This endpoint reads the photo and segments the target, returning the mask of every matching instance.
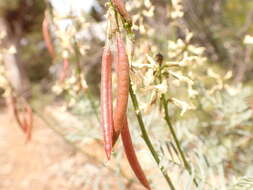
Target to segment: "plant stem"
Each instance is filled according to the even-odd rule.
[[[165,113],[164,118],[169,128],[172,135],[173,139],[175,142],[175,143],[180,155],[186,169],[190,171],[191,171],[191,170],[190,166],[185,157],[184,152],[183,152],[180,144],[174,129],[170,120],[169,114],[168,111],[167,102],[165,98],[165,97],[164,93],[161,98],[163,106]]]
[[[139,104],[136,96],[133,90],[132,85],[130,80],[129,83],[129,90],[131,98],[135,112],[137,118],[142,134],[142,136],[152,155],[160,169],[169,186],[171,190],[176,190],[170,178],[164,169],[164,167],[160,167],[159,164],[160,164],[160,160],[158,155],[150,139],[146,130],[145,125],[143,121],[142,115],[139,108]],[[121,17],[124,29],[127,31],[128,36],[132,36],[130,38],[133,42],[134,36],[133,38],[134,34],[133,31],[131,29],[131,24],[123,24],[126,23],[122,17]],[[119,24],[117,14],[117,10],[115,9],[114,8],[115,14],[116,12],[115,17],[118,30],[120,32]],[[131,59],[132,61],[132,58]]]
[[[164,118],[171,133],[174,141],[179,152],[181,158],[184,164],[185,169],[187,170],[190,175],[192,175],[192,170],[189,163],[188,162],[181,147],[180,143],[178,139],[175,131],[171,122],[169,115],[168,108],[168,104],[164,92],[161,96],[161,102],[165,113],[164,114]],[[159,79],[160,85],[162,82],[162,68],[161,70],[163,58],[162,55],[157,61],[159,65]],[[198,184],[195,178],[193,178],[194,185],[195,184],[198,188]]]
[[[181,146],[174,129],[170,120],[169,114],[168,111],[167,102],[164,94],[163,93],[161,100],[162,98],[162,103],[164,108],[165,114],[164,118],[169,128],[172,135],[174,141],[179,152],[181,158],[183,162],[186,169],[190,175],[192,175],[192,171],[190,166],[185,156],[183,151],[182,150]],[[197,187],[198,185],[198,184],[195,178],[193,178],[194,183]]]
[[[142,134],[142,136],[151,153],[157,164],[159,166],[160,162],[159,156],[154,148],[146,130],[145,125],[143,121],[142,115],[139,108],[139,104],[136,96],[133,90],[131,82],[130,81],[129,89],[131,98],[135,112],[137,118]],[[175,188],[170,178],[166,172],[163,167],[159,167],[169,186],[171,190],[175,190]]]

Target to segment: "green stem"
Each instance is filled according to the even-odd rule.
[[[175,143],[180,155],[186,169],[191,171],[191,169],[189,163],[187,161],[183,152],[180,144],[174,129],[170,120],[169,114],[168,111],[167,102],[164,95],[162,95],[162,102],[165,112],[165,114],[164,118],[169,128],[172,135],[173,139],[175,142]]]
[[[160,169],[169,186],[171,190],[176,190],[170,178],[164,169],[164,167],[160,167],[159,164],[160,164],[160,160],[158,155],[150,139],[146,130],[145,125],[143,121],[142,115],[139,108],[139,104],[136,96],[133,90],[132,85],[130,80],[129,89],[131,98],[135,112],[137,118],[142,134],[142,136],[152,155]],[[122,22],[123,20],[123,26],[131,40],[133,41],[134,37],[133,38],[134,34],[131,29],[131,24],[124,24],[125,23],[123,18],[121,16]],[[120,32],[119,25],[117,14],[117,10],[114,8],[115,13],[115,17],[118,30]]]
[[[168,104],[166,99],[165,94],[162,94],[161,98],[163,109],[164,107],[164,118],[171,133],[174,141],[179,152],[181,158],[184,164],[185,169],[187,170],[190,175],[192,175],[192,170],[189,163],[188,162],[181,147],[180,143],[178,139],[175,131],[171,122],[169,115],[168,108]],[[159,74],[159,82],[162,83],[162,74],[161,67],[162,59],[160,63]],[[194,185],[195,184],[198,188],[198,184],[195,178],[193,178]]]
[[[145,125],[143,121],[142,115],[140,111],[138,101],[136,96],[133,90],[131,82],[130,81],[129,89],[131,98],[135,112],[137,118],[142,134],[142,136],[151,153],[157,164],[158,165],[160,164],[160,160],[158,155],[155,149],[154,148],[146,130]],[[162,173],[171,189],[171,190],[175,190],[175,188],[170,178],[166,172],[163,167],[159,167]]]

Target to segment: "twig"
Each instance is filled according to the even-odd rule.
[[[164,92],[161,96],[161,102],[164,109],[164,118],[171,133],[174,141],[179,152],[181,158],[184,164],[184,166],[190,175],[192,175],[192,170],[186,158],[182,149],[179,141],[170,119],[168,109],[168,104]],[[161,70],[163,60],[163,56],[159,54],[158,55],[157,60],[159,67],[159,72],[158,70],[159,76],[159,82],[162,83],[162,68]],[[198,184],[195,178],[193,178],[194,183],[197,187],[198,185]]]
[[[192,174],[192,170],[184,154],[184,152],[183,152],[180,144],[176,134],[171,122],[170,119],[168,111],[167,102],[165,97],[163,93],[161,100],[162,98],[162,103],[164,108],[165,114],[164,118],[169,128],[172,135],[174,141],[179,152],[181,158],[183,162],[186,169],[191,176]],[[197,187],[198,185],[198,184],[195,178],[193,178],[194,183]]]

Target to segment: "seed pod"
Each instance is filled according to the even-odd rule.
[[[62,82],[66,79],[68,70],[69,70],[69,62],[67,58],[64,58],[63,61],[63,69],[60,75],[60,82]]]
[[[30,141],[32,136],[33,122],[33,115],[31,107],[27,104],[25,106],[25,111],[26,125],[26,129],[27,141]]]
[[[105,151],[108,159],[109,160],[111,156],[112,147],[113,125],[113,116],[112,95],[112,75],[111,71],[112,67],[112,56],[111,51],[109,47],[105,47],[103,54],[102,61],[101,83],[101,125],[103,130],[104,136]]]
[[[125,5],[123,1],[124,0],[112,0],[113,3],[117,10],[120,14],[126,21],[131,22],[131,20],[130,16],[125,7]]]
[[[123,40],[118,35],[117,37],[117,60],[116,66],[117,80],[116,101],[116,107],[114,117],[114,128],[113,145],[116,142],[120,134],[124,124],[124,119],[126,115],[127,111],[128,102],[129,84],[129,64]]]
[[[16,98],[12,96],[11,96],[9,100],[10,101],[10,105],[13,112],[13,115],[16,121],[20,128],[24,131],[24,129],[22,127],[22,122],[20,116],[20,114],[18,110],[16,102]]]
[[[26,135],[26,139],[27,141],[31,140],[33,124],[33,115],[31,107],[26,102],[24,109],[22,113],[18,110],[17,105],[16,98],[12,96],[9,101],[10,101],[11,107],[11,108],[13,112],[14,117],[18,125]]]
[[[49,31],[49,26],[48,19],[45,17],[43,21],[42,26],[43,37],[47,48],[50,55],[54,60],[55,57],[55,52],[52,41]]]
[[[135,152],[132,142],[128,126],[127,118],[125,117],[124,121],[124,125],[123,129],[121,133],[121,137],[122,137],[123,144],[128,161],[132,169],[139,180],[143,185],[145,187],[150,190],[150,187],[145,175],[140,165],[136,155]]]

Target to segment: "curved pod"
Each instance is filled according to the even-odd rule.
[[[123,40],[118,35],[117,37],[117,60],[116,66],[117,80],[116,101],[116,105],[114,117],[114,131],[113,144],[116,142],[122,130],[124,124],[124,120],[127,112],[128,103],[129,85],[129,63],[124,44]]]
[[[132,169],[137,177],[144,187],[145,187],[150,190],[151,189],[144,173],[140,165],[136,155],[135,152],[132,142],[128,126],[127,118],[125,118],[124,121],[124,126],[121,135],[123,143],[123,144],[128,161]]]
[[[55,53],[51,37],[49,31],[49,26],[48,19],[45,17],[43,21],[42,26],[43,37],[47,48],[49,53],[52,58],[55,58]]]
[[[113,115],[112,94],[112,55],[111,51],[109,47],[105,47],[103,54],[102,61],[101,83],[101,125],[103,130],[104,136],[104,146],[105,150],[108,160],[109,160],[111,156],[112,146],[113,126]]]

